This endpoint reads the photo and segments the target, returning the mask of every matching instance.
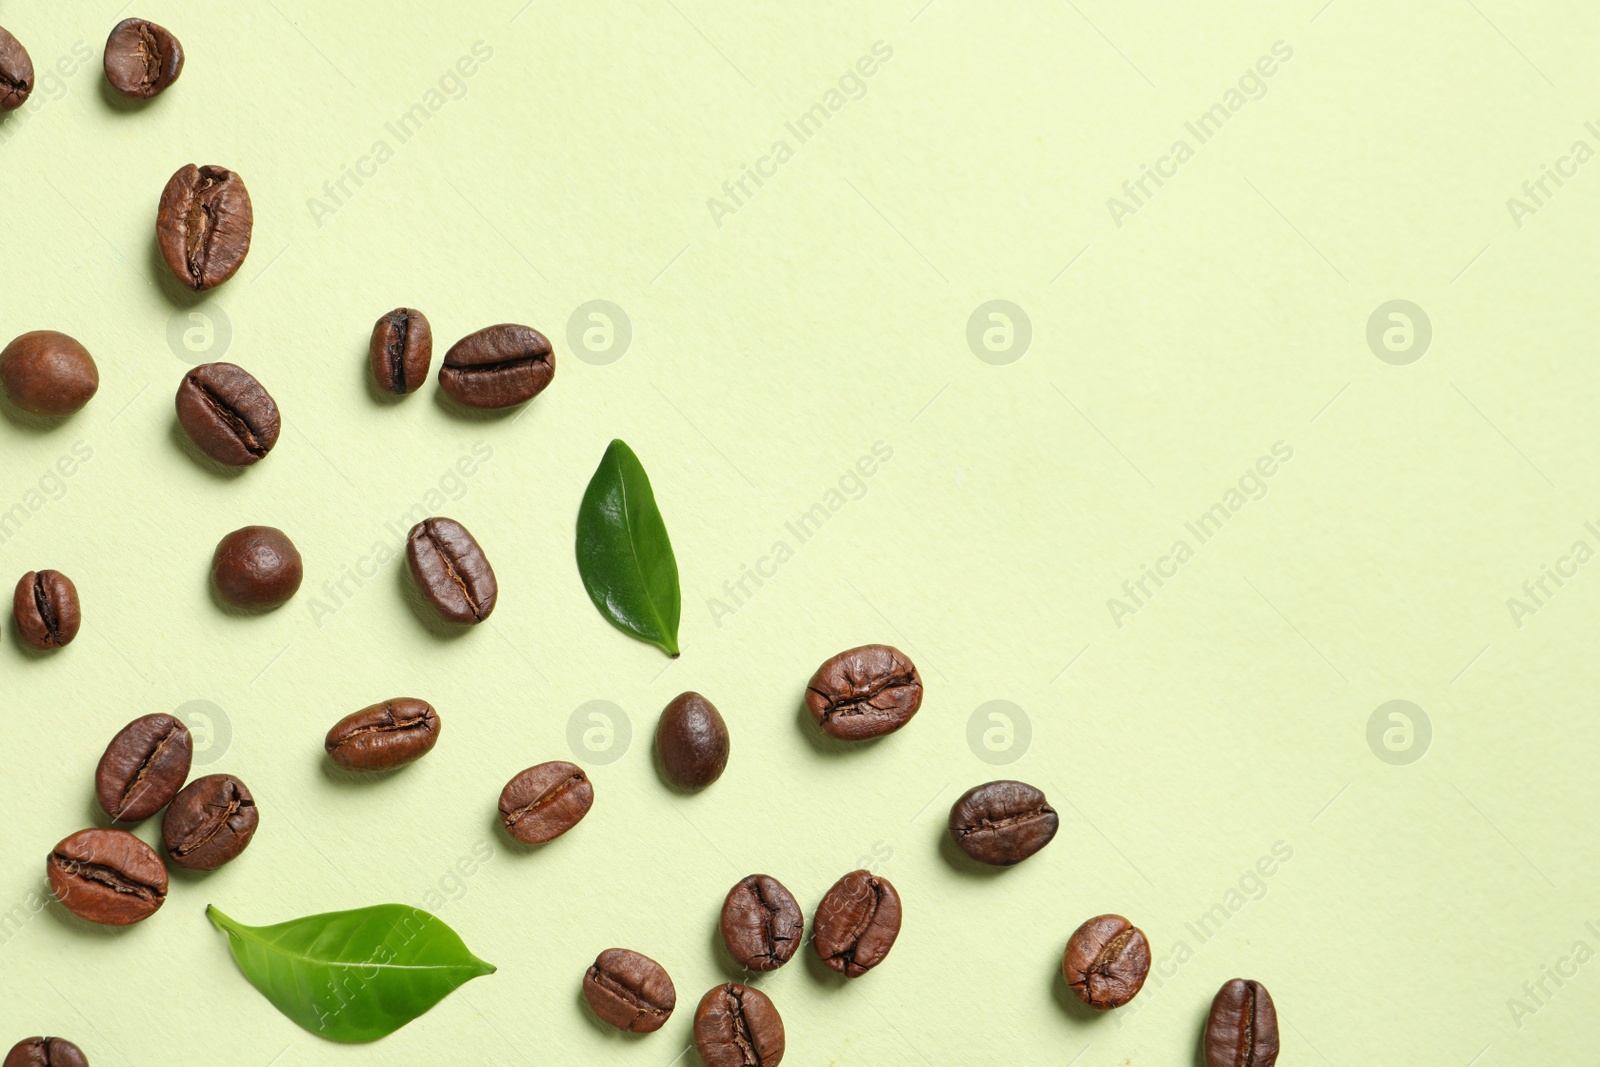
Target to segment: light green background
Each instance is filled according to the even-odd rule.
[[[414,2],[149,1],[136,12],[172,27],[190,53],[179,85],[142,109],[106,97],[97,60],[117,4],[5,2],[0,19],[54,75],[0,129],[1,334],[56,327],[83,339],[101,365],[100,395],[54,429],[0,418],[0,510],[23,507],[0,546],[7,576],[50,565],[78,581],[87,623],[74,646],[42,659],[2,645],[6,767],[0,778],[0,1016],[6,1042],[40,1031],[73,1037],[103,1064],[683,1063],[699,994],[731,975],[715,951],[715,917],[728,885],[753,870],[779,875],[810,909],[838,875],[872,863],[905,897],[905,931],[884,966],[848,986],[801,960],[760,981],[785,1016],[791,1064],[1190,1064],[1210,996],[1236,974],[1268,983],[1290,1065],[1575,1063],[1592,1054],[1600,965],[1570,958],[1597,948],[1595,576],[1584,568],[1518,621],[1506,604],[1600,520],[1593,326],[1600,164],[1588,164],[1518,224],[1506,205],[1600,120],[1599,10],[1577,2],[1018,3]],[[94,820],[90,776],[106,740],[131,717],[212,703],[207,768],[241,775],[264,812],[250,851],[216,874],[179,877],[153,921],[107,933],[31,907],[51,844]],[[436,893],[432,908],[499,969],[381,1044],[335,1047],[290,1025],[239,976],[204,905],[252,923]],[[583,595],[570,546],[580,492],[611,437],[627,438],[651,473],[683,572],[683,657],[675,662],[609,628]],[[528,322],[557,342],[556,382],[520,416],[468,419],[423,394],[379,403],[362,378],[370,322],[397,303],[425,309],[440,345],[494,321]],[[201,467],[174,436],[171,397],[187,360],[167,337],[227,318],[227,357],[256,372],[282,405],[286,430],[271,457],[235,478]],[[162,184],[188,161],[236,168],[256,203],[255,245],[239,276],[196,306],[161,277],[150,234]],[[928,683],[923,711],[892,739],[842,753],[813,740],[798,711],[806,678],[826,655],[871,640],[904,647]],[[596,808],[576,831],[534,855],[513,850],[493,822],[501,783],[532,762],[569,757],[568,719],[594,699],[623,708],[632,744],[576,754],[596,780]],[[456,640],[434,637],[404,599],[399,531],[427,511],[465,521],[492,557],[503,593],[493,620]],[[1020,868],[976,874],[940,848],[948,805],[967,786],[1008,775],[1039,784],[1063,814],[1056,842]],[[1149,933],[1159,965],[1132,1007],[1097,1019],[1066,1006],[1054,969],[1069,931],[1101,911],[1123,912]],[[346,783],[325,770],[321,734],[347,711],[402,693],[432,700],[446,723],[435,753],[388,780]],[[249,522],[282,526],[305,552],[307,580],[296,602],[264,618],[225,616],[207,595],[206,564],[219,536]],[[601,1031],[578,1002],[583,967],[612,944],[642,949],[671,970],[681,1007],[664,1031],[641,1039]],[[717,786],[687,800],[664,791],[649,759],[656,711],[688,687],[711,696],[731,724],[734,757]],[[1131,617],[1107,606],[1280,441],[1294,455]],[[1368,316],[1396,298],[1424,308],[1434,340],[1419,362],[1391,366],[1367,347]],[[1368,746],[1368,717],[1387,700],[1414,701],[1433,725],[1425,757],[1394,766]],[[1023,308],[1033,339],[1018,361],[994,366],[968,347],[968,317],[991,299]],[[625,309],[633,341],[607,366],[576,358],[567,319],[596,298]],[[1022,708],[1032,736],[997,767],[967,742],[974,709],[998,699]],[[1207,144],[1185,130],[1278,42],[1293,53]],[[878,43],[893,52],[806,144],[785,130]],[[1120,227],[1106,203],[1182,137],[1196,153]],[[783,138],[793,155],[719,218],[707,204]],[[830,517],[803,545],[784,525],[819,503]],[[845,476],[879,441],[893,456],[858,484]],[[493,55],[430,97],[477,41]],[[385,123],[438,104],[405,144]]]

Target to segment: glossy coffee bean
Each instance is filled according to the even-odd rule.
[[[176,395],[177,416],[185,432],[203,453],[220,463],[230,466],[247,466],[255,463],[265,456],[277,442],[281,428],[281,416],[276,403],[260,382],[242,368],[229,363],[213,363],[197,366],[185,375]]]
[[[804,922],[801,910],[793,895],[777,880],[765,874],[755,874],[742,879],[728,893],[721,912],[720,929],[723,940],[732,958],[747,970],[773,971],[790,960],[802,942]]]
[[[125,926],[146,919],[163,905],[168,889],[168,873],[154,850],[127,830],[94,828],[79,831],[57,844],[47,859],[47,875],[52,892],[66,908],[84,920],[106,925]]]
[[[30,647],[40,650],[55,649],[69,644],[78,633],[81,623],[81,611],[77,590],[71,580],[57,570],[43,570],[24,574],[14,590],[13,610],[18,636]]]
[[[698,790],[716,781],[724,771],[729,756],[730,744],[727,727],[715,706],[698,693],[685,692],[670,702],[661,714],[656,733],[656,749],[666,776],[674,785],[687,790]]]
[[[184,785],[190,770],[193,750],[192,737],[186,726],[172,715],[157,713],[144,716],[128,724],[115,736],[102,755],[96,771],[96,797],[102,809],[114,820],[134,822],[148,818],[170,802]]]
[[[34,331],[17,336],[0,353],[0,386],[16,407],[35,416],[64,417],[82,409],[97,392],[99,381],[96,363],[82,344],[68,335],[54,331]]]
[[[843,877],[831,888],[817,908],[813,922],[813,942],[819,956],[828,967],[851,978],[858,977],[882,962],[894,944],[901,927],[901,901],[891,883],[864,870],[857,870]]]
[[[9,1051],[0,1067],[88,1067],[88,1060],[79,1048],[71,1042],[58,1037],[31,1037],[19,1042]]]
[[[199,870],[214,870],[238,856],[248,845],[258,825],[259,814],[251,793],[240,780],[228,774],[213,774],[195,780],[182,789],[169,805],[162,824],[162,840],[167,859],[183,867]]]
[[[464,526],[451,518],[433,517],[418,523],[408,534],[407,555],[409,570],[422,597],[448,622],[474,625],[489,617],[497,600],[497,584],[493,570],[480,546]]]
[[[1110,1010],[1128,1003],[1140,990],[1148,973],[1151,959],[1149,946],[1145,934],[1121,916],[1108,914],[1092,918],[1081,925],[1070,938],[1063,957],[1061,972],[1068,985],[1081,1002],[1096,1010]]]
[[[420,387],[427,377],[432,358],[432,339],[430,323],[422,312],[412,308],[397,308],[378,319],[373,329],[369,349],[369,366],[376,384],[385,392],[400,395],[408,394]]]
[[[271,527],[251,526],[231,532],[220,541],[214,553],[211,572],[212,583],[219,597],[227,604],[246,610],[263,610],[278,607],[292,598],[303,581],[303,560],[292,542],[282,531]]]
[[[0,114],[21,107],[28,98],[34,86],[34,69],[27,51],[16,38],[0,26]]]
[[[335,763],[346,769],[368,771],[385,770],[408,764],[427,754],[437,742],[441,726],[440,718],[433,707],[424,701],[412,698],[394,698],[350,714],[334,725],[325,738],[325,750]]]
[[[675,1008],[675,989],[668,974],[659,963],[635,951],[613,948],[601,953],[585,974],[582,985],[585,1000],[600,1019],[621,1030],[640,1033],[654,1032],[664,1025]]]
[[[593,787],[583,770],[566,761],[553,761],[531,767],[515,776],[503,789],[499,803],[500,820],[512,837],[524,843],[535,844],[549,841],[567,832],[587,814],[593,803]]]
[[[105,46],[103,66],[107,81],[113,89],[126,96],[143,99],[153,98],[177,80],[183,70],[184,54],[181,45],[175,36],[165,28],[142,19],[130,18],[119,23],[112,31]]]
[[[809,682],[806,698],[807,708],[825,732],[836,739],[855,741],[882,736],[900,729],[915,715],[921,704],[923,689],[919,674],[907,656],[889,645],[867,645],[840,653],[822,664]]]
[[[495,409],[518,405],[535,397],[549,385],[555,372],[555,357],[550,343],[538,330],[515,324],[502,324],[480,330],[460,340],[447,352],[439,374],[440,387],[453,399],[469,408]]]
[[[1222,986],[1213,1001],[1208,1018],[1203,1044],[1206,1067],[1274,1067],[1279,1053],[1279,1035],[1275,1006],[1265,986],[1254,980],[1233,979]]]
[[[782,1020],[771,1000],[761,991],[740,984],[730,983],[713,988],[707,992],[698,1005],[694,1020],[694,1037],[696,1048],[705,1067],[777,1067],[781,1062],[785,1049],[785,1035]]]
[[[156,228],[158,244],[167,266],[181,283],[195,291],[206,291],[228,280],[237,272],[249,250],[253,227],[253,209],[247,189],[237,174],[219,166],[190,164],[179,169],[169,180],[160,199]]]
[[[999,866],[1010,866],[1030,857],[1050,842],[1058,829],[1059,817],[1039,789],[1021,782],[1001,780],[980,785],[967,791],[952,806],[948,824],[953,840],[966,854],[983,863]]]

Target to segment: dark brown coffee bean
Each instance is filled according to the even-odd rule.
[[[294,544],[282,531],[270,527],[250,526],[229,533],[219,543],[214,553],[211,575],[214,588],[223,602],[242,609],[259,610],[275,608],[291,599],[300,586],[303,578],[303,561]]]
[[[157,713],[144,716],[128,724],[114,737],[102,756],[96,771],[96,795],[101,808],[115,820],[133,822],[148,818],[170,802],[182,787],[190,771],[193,747],[191,734],[184,724],[170,714]]]
[[[1074,994],[1086,1005],[1096,1010],[1110,1010],[1126,1004],[1138,993],[1146,978],[1150,964],[1150,950],[1145,934],[1121,916],[1109,914],[1092,918],[1081,925],[1070,938],[1063,957],[1061,973]]]
[[[826,734],[841,740],[861,740],[885,735],[901,728],[915,715],[922,701],[923,687],[915,666],[901,651],[887,645],[867,645],[840,653],[822,664],[809,682],[805,704]]]
[[[0,114],[21,107],[31,94],[34,84],[34,69],[27,51],[16,38],[0,26]]]
[[[598,1017],[618,1029],[641,1033],[655,1032],[664,1025],[675,1008],[675,989],[667,972],[655,961],[635,951],[613,948],[601,953],[585,974],[582,985],[583,996]]]
[[[159,247],[170,270],[185,286],[196,291],[209,290],[233,277],[249,252],[253,227],[253,210],[249,195],[239,175],[219,166],[190,164],[179,169],[167,183],[160,201],[156,228]]]
[[[858,977],[882,962],[894,944],[901,927],[901,901],[891,883],[864,870],[857,870],[843,877],[832,887],[818,906],[813,923],[813,941],[819,956],[828,967],[851,978]]]
[[[32,1037],[19,1042],[8,1052],[2,1067],[88,1067],[88,1060],[79,1048],[71,1042],[58,1037]]]
[[[764,874],[755,874],[742,879],[728,893],[721,912],[720,931],[730,954],[743,968],[758,971],[773,971],[790,960],[803,939],[803,914],[793,895],[776,879]]]
[[[1030,857],[1050,842],[1058,829],[1059,817],[1040,790],[1021,782],[1002,780],[979,785],[967,791],[953,805],[949,818],[949,830],[956,844],[973,859],[996,866],[1010,866]]]
[[[458,341],[446,354],[439,376],[440,385],[449,396],[461,404],[474,408],[497,409],[521,404],[535,397],[549,385],[555,372],[555,357],[550,343],[538,330],[515,324],[502,324],[480,330]]]
[[[379,388],[388,393],[403,395],[418,389],[427,377],[432,355],[432,340],[430,323],[422,312],[411,308],[397,308],[378,319],[372,333],[369,350],[370,370]]]
[[[731,746],[727,727],[715,706],[698,693],[685,692],[670,702],[661,714],[656,733],[656,749],[667,777],[674,785],[687,790],[697,790],[715,782],[725,770]]]
[[[785,1036],[782,1020],[771,1000],[761,991],[742,985],[730,983],[709,990],[698,1004],[694,1021],[694,1037],[697,1050],[706,1067],[778,1067],[785,1053]]]
[[[162,840],[167,857],[174,863],[195,870],[214,870],[238,856],[248,845],[258,825],[259,814],[251,793],[240,780],[228,774],[213,774],[192,781],[172,800],[163,819]]]
[[[1223,985],[1215,997],[1210,1010],[1204,1039],[1205,1067],[1274,1067],[1279,1053],[1279,1036],[1275,1006],[1265,986],[1255,980],[1233,979]]]
[[[126,96],[145,99],[155,97],[177,80],[183,70],[184,54],[178,39],[165,28],[142,19],[130,18],[118,24],[109,35],[104,52],[104,68],[106,79],[113,89]]]
[[[419,523],[408,533],[407,556],[410,572],[422,597],[447,621],[463,624],[475,624],[488,618],[497,603],[497,584],[493,570],[481,548],[465,526],[450,518],[433,517]]]
[[[68,335],[53,331],[34,331],[17,337],[0,352],[0,386],[14,405],[30,414],[49,417],[64,417],[81,409],[97,392],[99,381],[97,365],[83,345]]]
[[[547,842],[567,832],[587,814],[593,803],[593,786],[583,771],[573,764],[563,761],[552,761],[532,767],[518,774],[504,787],[499,802],[500,818],[509,835],[522,842],[532,844]]]
[[[335,763],[350,770],[385,770],[413,762],[430,752],[439,738],[441,722],[434,708],[425,701],[412,698],[394,698],[353,713],[342,719],[329,730],[325,740],[325,749]]]
[[[81,617],[79,598],[75,586],[69,578],[57,571],[44,570],[25,574],[19,581],[14,592],[13,613],[19,637],[32,648],[46,650],[62,647],[71,642],[79,632]]]
[[[176,409],[180,424],[199,449],[217,462],[230,466],[244,466],[254,464],[266,455],[277,442],[281,427],[281,416],[275,401],[261,384],[248,372],[231,363],[212,363],[196,367],[186,374],[176,394]]]
[[[84,829],[59,842],[47,859],[48,880],[54,894],[66,908],[81,918],[104,925],[125,926],[147,918],[162,906],[168,889],[167,872],[155,850],[124,829]]]

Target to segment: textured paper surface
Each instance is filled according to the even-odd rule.
[[[1262,979],[1277,997],[1286,1064],[1533,1065],[1589,1056],[1600,993],[1600,906],[1594,899],[1595,577],[1600,498],[1592,445],[1597,197],[1596,10],[1576,2],[1075,4],[610,2],[144,4],[190,52],[177,87],[143,108],[109,99],[98,66],[116,4],[6,2],[0,13],[42,72],[33,105],[0,121],[5,269],[0,334],[52,327],[80,337],[100,361],[101,392],[83,413],[49,430],[0,418],[4,580],[50,565],[78,581],[87,624],[73,647],[41,659],[0,643],[6,758],[0,781],[0,1016],[6,1041],[41,1032],[72,1037],[100,1064],[683,1063],[699,995],[729,976],[714,923],[725,889],[751,871],[780,876],[809,912],[838,875],[867,864],[894,880],[906,904],[905,932],[882,968],[846,986],[803,958],[760,982],[786,1018],[790,1064],[1191,1063],[1211,994],[1234,975]],[[202,735],[204,770],[239,774],[259,798],[262,828],[242,859],[209,876],[178,875],[159,915],[122,933],[85,929],[37,902],[49,846],[95,820],[90,777],[106,740],[134,715],[182,708]],[[337,1048],[290,1025],[239,976],[205,904],[252,924],[389,901],[428,906],[498,969],[379,1045]],[[607,442],[620,435],[649,469],[683,572],[682,658],[674,661],[610,628],[585,597],[571,551],[577,502]],[[520,415],[469,419],[422,394],[381,403],[363,381],[370,323],[399,303],[425,309],[440,344],[501,320],[542,328],[559,350],[555,384]],[[255,245],[239,276],[202,301],[175,294],[152,247],[154,207],[168,175],[188,161],[237,169],[255,197]],[[898,644],[921,666],[928,700],[909,728],[844,753],[818,744],[800,719],[805,680],[827,655],[869,640]],[[234,478],[201,468],[175,438],[171,397],[185,366],[211,357],[250,367],[279,399],[286,430],[268,460]],[[405,603],[403,529],[430,512],[464,521],[492,557],[503,591],[492,621],[457,639],[437,639]],[[1000,776],[1037,783],[1063,815],[1056,842],[1018,869],[972,873],[941,846],[948,805],[967,787]],[[402,774],[352,785],[326,772],[321,735],[346,712],[396,694],[426,697],[444,717],[437,750]],[[1072,1009],[1054,970],[1071,929],[1112,910],[1148,931],[1157,967],[1135,1003],[1105,1018]],[[226,616],[209,599],[206,564],[221,535],[251,522],[282,526],[305,552],[307,582],[294,603],[264,618]],[[499,787],[523,766],[561,757],[590,768],[598,800],[583,825],[537,854],[513,850],[493,821]],[[611,945],[643,950],[670,969],[681,1007],[664,1031],[641,1039],[601,1031],[578,999],[583,968]],[[656,712],[689,687],[720,706],[734,737],[725,778],[692,799],[665,792],[649,759]]]

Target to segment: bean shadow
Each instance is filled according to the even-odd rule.
[[[386,769],[366,771],[346,769],[335,762],[323,752],[316,757],[321,773],[326,780],[342,787],[355,788],[376,788],[378,784],[393,778],[412,765],[408,764]]]
[[[196,291],[183,284],[174,276],[161,251],[158,237],[152,232],[148,250],[148,272],[169,302],[178,308],[193,308],[209,298],[210,291]]]
[[[828,967],[816,950],[813,935],[805,938],[797,953],[805,958],[805,967],[815,980],[820,985],[829,993],[837,993],[843,990],[852,980]]]
[[[104,104],[113,111],[124,114],[136,114],[154,106],[164,93],[148,99],[126,96],[114,89],[103,76],[98,79],[101,97]]]
[[[884,741],[889,735],[855,741],[847,741],[836,739],[825,733],[812,715],[802,695],[797,704],[796,720],[798,729],[817,754],[830,758],[836,758],[871,750]]]
[[[526,843],[512,837],[500,819],[497,812],[489,817],[490,833],[494,834],[494,839],[499,842],[510,852],[517,855],[532,856],[540,854],[546,849],[553,848],[565,839],[567,833],[544,843]]]
[[[589,1006],[580,982],[576,995],[578,1011],[598,1034],[607,1039],[621,1042],[630,1045],[638,1041],[653,1036],[649,1033],[635,1032],[619,1029],[600,1019]]]
[[[433,394],[435,405],[448,416],[461,421],[481,423],[497,423],[514,419],[527,408],[531,401],[505,408],[474,408],[459,403],[449,396],[442,387],[436,387]]]
[[[1058,959],[1053,969],[1054,973],[1052,988],[1053,995],[1065,1015],[1076,1024],[1086,1026],[1095,1025],[1104,1021],[1111,1013],[1096,1011],[1081,1001],[1073,991],[1061,971]]]
[[[96,938],[108,941],[129,932],[134,927],[118,927],[91,922],[74,914],[51,893],[43,911],[65,930],[79,936]]]
[[[231,480],[240,477],[248,468],[243,466],[235,467],[220,463],[200,450],[184,429],[174,413],[169,428],[169,438],[173,446],[198,466],[215,476]]]
[[[19,428],[34,434],[47,435],[59,431],[72,421],[77,413],[63,417],[40,416],[27,412],[17,406],[0,390],[0,410],[8,421]]]
[[[411,576],[408,564],[402,559],[395,572],[401,595],[414,617],[434,637],[442,641],[455,641],[465,636],[473,629],[473,625],[453,623],[442,618],[425,599]]]
[[[937,831],[939,838],[938,848],[942,857],[950,867],[962,876],[980,880],[991,880],[1004,874],[1011,868],[982,863],[967,855],[956,843],[946,824],[939,824]]]

